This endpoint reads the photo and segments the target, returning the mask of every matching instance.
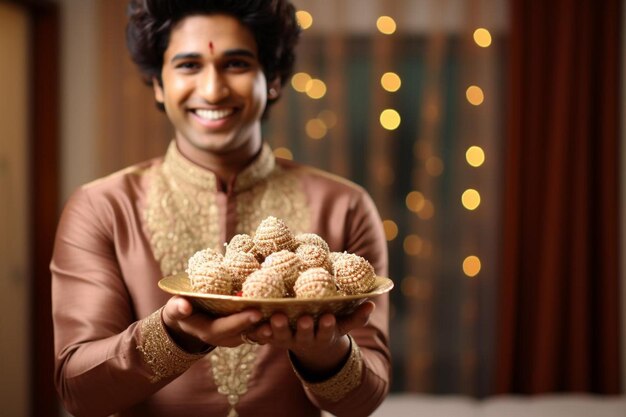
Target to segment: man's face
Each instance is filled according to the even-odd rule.
[[[163,86],[154,81],[155,99],[164,103],[166,113],[176,129],[176,139],[180,150],[194,161],[202,161],[207,153],[218,156],[236,152],[257,152],[261,142],[261,130],[260,119],[267,101],[267,82],[258,59],[258,49],[252,33],[235,18],[225,15],[197,15],[184,18],[172,28],[168,47],[165,52],[162,73]]]

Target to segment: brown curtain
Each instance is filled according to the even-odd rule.
[[[511,0],[512,12],[508,132],[505,165],[503,260],[499,303],[500,315],[496,392],[534,393],[577,391],[611,394],[619,392],[619,257],[618,168],[619,148],[618,95],[620,90],[619,67],[621,2],[617,0]]]
[[[30,213],[30,256],[32,260],[31,267],[31,297],[30,318],[32,325],[30,331],[31,354],[30,391],[29,396],[31,403],[29,416],[57,416],[59,409],[56,391],[53,384],[54,361],[50,276],[48,261],[52,255],[54,238],[58,217],[60,171],[59,162],[60,119],[59,114],[60,92],[60,11],[58,6],[51,2],[40,1],[36,2],[23,2],[30,15],[31,21],[31,61],[32,65],[30,77],[31,93],[31,114],[32,126],[30,134]]]

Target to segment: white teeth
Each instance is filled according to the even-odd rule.
[[[230,115],[234,112],[234,109],[230,109],[210,110],[200,109],[196,109],[195,112],[198,116],[204,119],[210,120],[212,121],[221,119],[226,117]]]

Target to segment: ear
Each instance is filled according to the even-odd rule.
[[[163,104],[164,102],[164,95],[163,88],[159,83],[156,77],[152,77],[152,84],[155,97],[155,99],[158,103]]]
[[[268,99],[273,100],[275,100],[279,98],[281,94],[281,81],[280,77],[276,77],[270,82],[269,82],[267,87],[268,89]]]

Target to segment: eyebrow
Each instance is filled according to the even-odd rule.
[[[257,58],[255,54],[250,50],[241,48],[242,49],[231,49],[224,52],[222,56],[229,57],[238,56],[242,56],[249,57],[255,59]],[[194,52],[190,52],[188,53],[180,53],[175,55],[170,61],[172,63],[179,60],[194,59],[198,59],[202,58],[202,54]]]

